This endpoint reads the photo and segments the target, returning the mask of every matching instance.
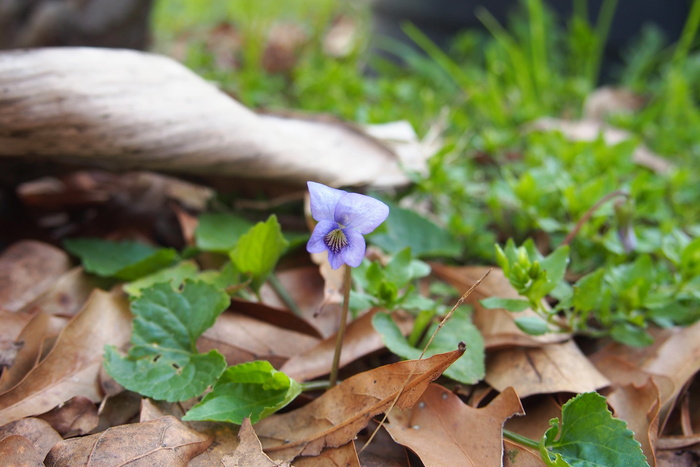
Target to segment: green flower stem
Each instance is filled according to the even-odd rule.
[[[329,388],[330,384],[328,380],[321,380],[319,381],[313,381],[305,382],[301,383],[301,388],[302,392],[307,392],[320,390]]]
[[[506,429],[503,429],[503,437],[508,439],[523,446],[535,449],[535,450],[539,450],[539,443],[531,439],[518,434]]]
[[[333,361],[330,374],[329,388],[335,387],[337,379],[344,335],[347,324],[347,320],[349,307],[349,298],[352,281],[351,274],[351,267],[347,265],[344,265],[345,271],[343,288],[344,292],[343,305],[341,313],[341,319],[338,331]]]
[[[275,291],[279,297],[289,309],[294,314],[299,317],[302,317],[302,313],[296,303],[287,290],[275,274],[273,273],[268,277],[268,281],[270,285]]]

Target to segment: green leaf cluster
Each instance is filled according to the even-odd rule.
[[[436,302],[418,293],[415,288],[414,280],[430,275],[430,265],[413,257],[411,249],[405,248],[392,257],[386,266],[365,259],[359,267],[353,269],[353,280],[358,289],[351,292],[350,308],[355,311],[365,310],[371,307],[380,307],[391,310],[401,307],[405,309],[420,311],[425,310],[434,310],[439,306]]]

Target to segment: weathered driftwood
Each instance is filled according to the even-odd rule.
[[[311,179],[334,185],[372,184],[379,186],[396,185],[406,181],[397,156],[388,146],[356,129],[330,121],[316,121],[259,115],[240,104],[178,63],[163,56],[127,50],[78,48],[51,48],[0,53],[0,162],[19,164],[37,160],[122,170],[140,169],[192,174],[275,180],[299,184]]]

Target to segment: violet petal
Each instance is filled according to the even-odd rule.
[[[307,244],[307,251],[310,253],[320,253],[328,249],[324,239],[327,234],[338,227],[336,222],[328,220],[321,220],[315,227]]]
[[[347,194],[345,191],[332,188],[316,182],[308,181],[307,184],[310,195],[310,205],[312,216],[316,221],[327,220],[333,220],[333,218],[337,203],[340,198]]]
[[[366,245],[364,238],[361,233],[353,229],[348,228],[343,230],[348,240],[348,245],[339,252],[343,262],[352,267],[356,267],[360,265],[365,255]]]
[[[339,199],[336,206],[333,219],[343,226],[354,229],[361,234],[368,234],[385,221],[389,213],[389,207],[384,203],[378,200],[368,196],[354,193],[347,193]]]

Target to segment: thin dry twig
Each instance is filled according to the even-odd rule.
[[[418,363],[424,356],[437,334],[451,317],[455,311],[471,294],[483,281],[490,273],[493,269],[488,269],[460,298],[442,320],[429,339],[418,359],[414,361],[411,371],[397,393],[389,408],[386,411],[381,421],[377,426],[368,440],[358,453],[359,454],[363,452],[372,441],[379,430],[385,422],[390,412],[395,406],[398,400],[414,374]],[[465,344],[460,343],[460,346]]]

